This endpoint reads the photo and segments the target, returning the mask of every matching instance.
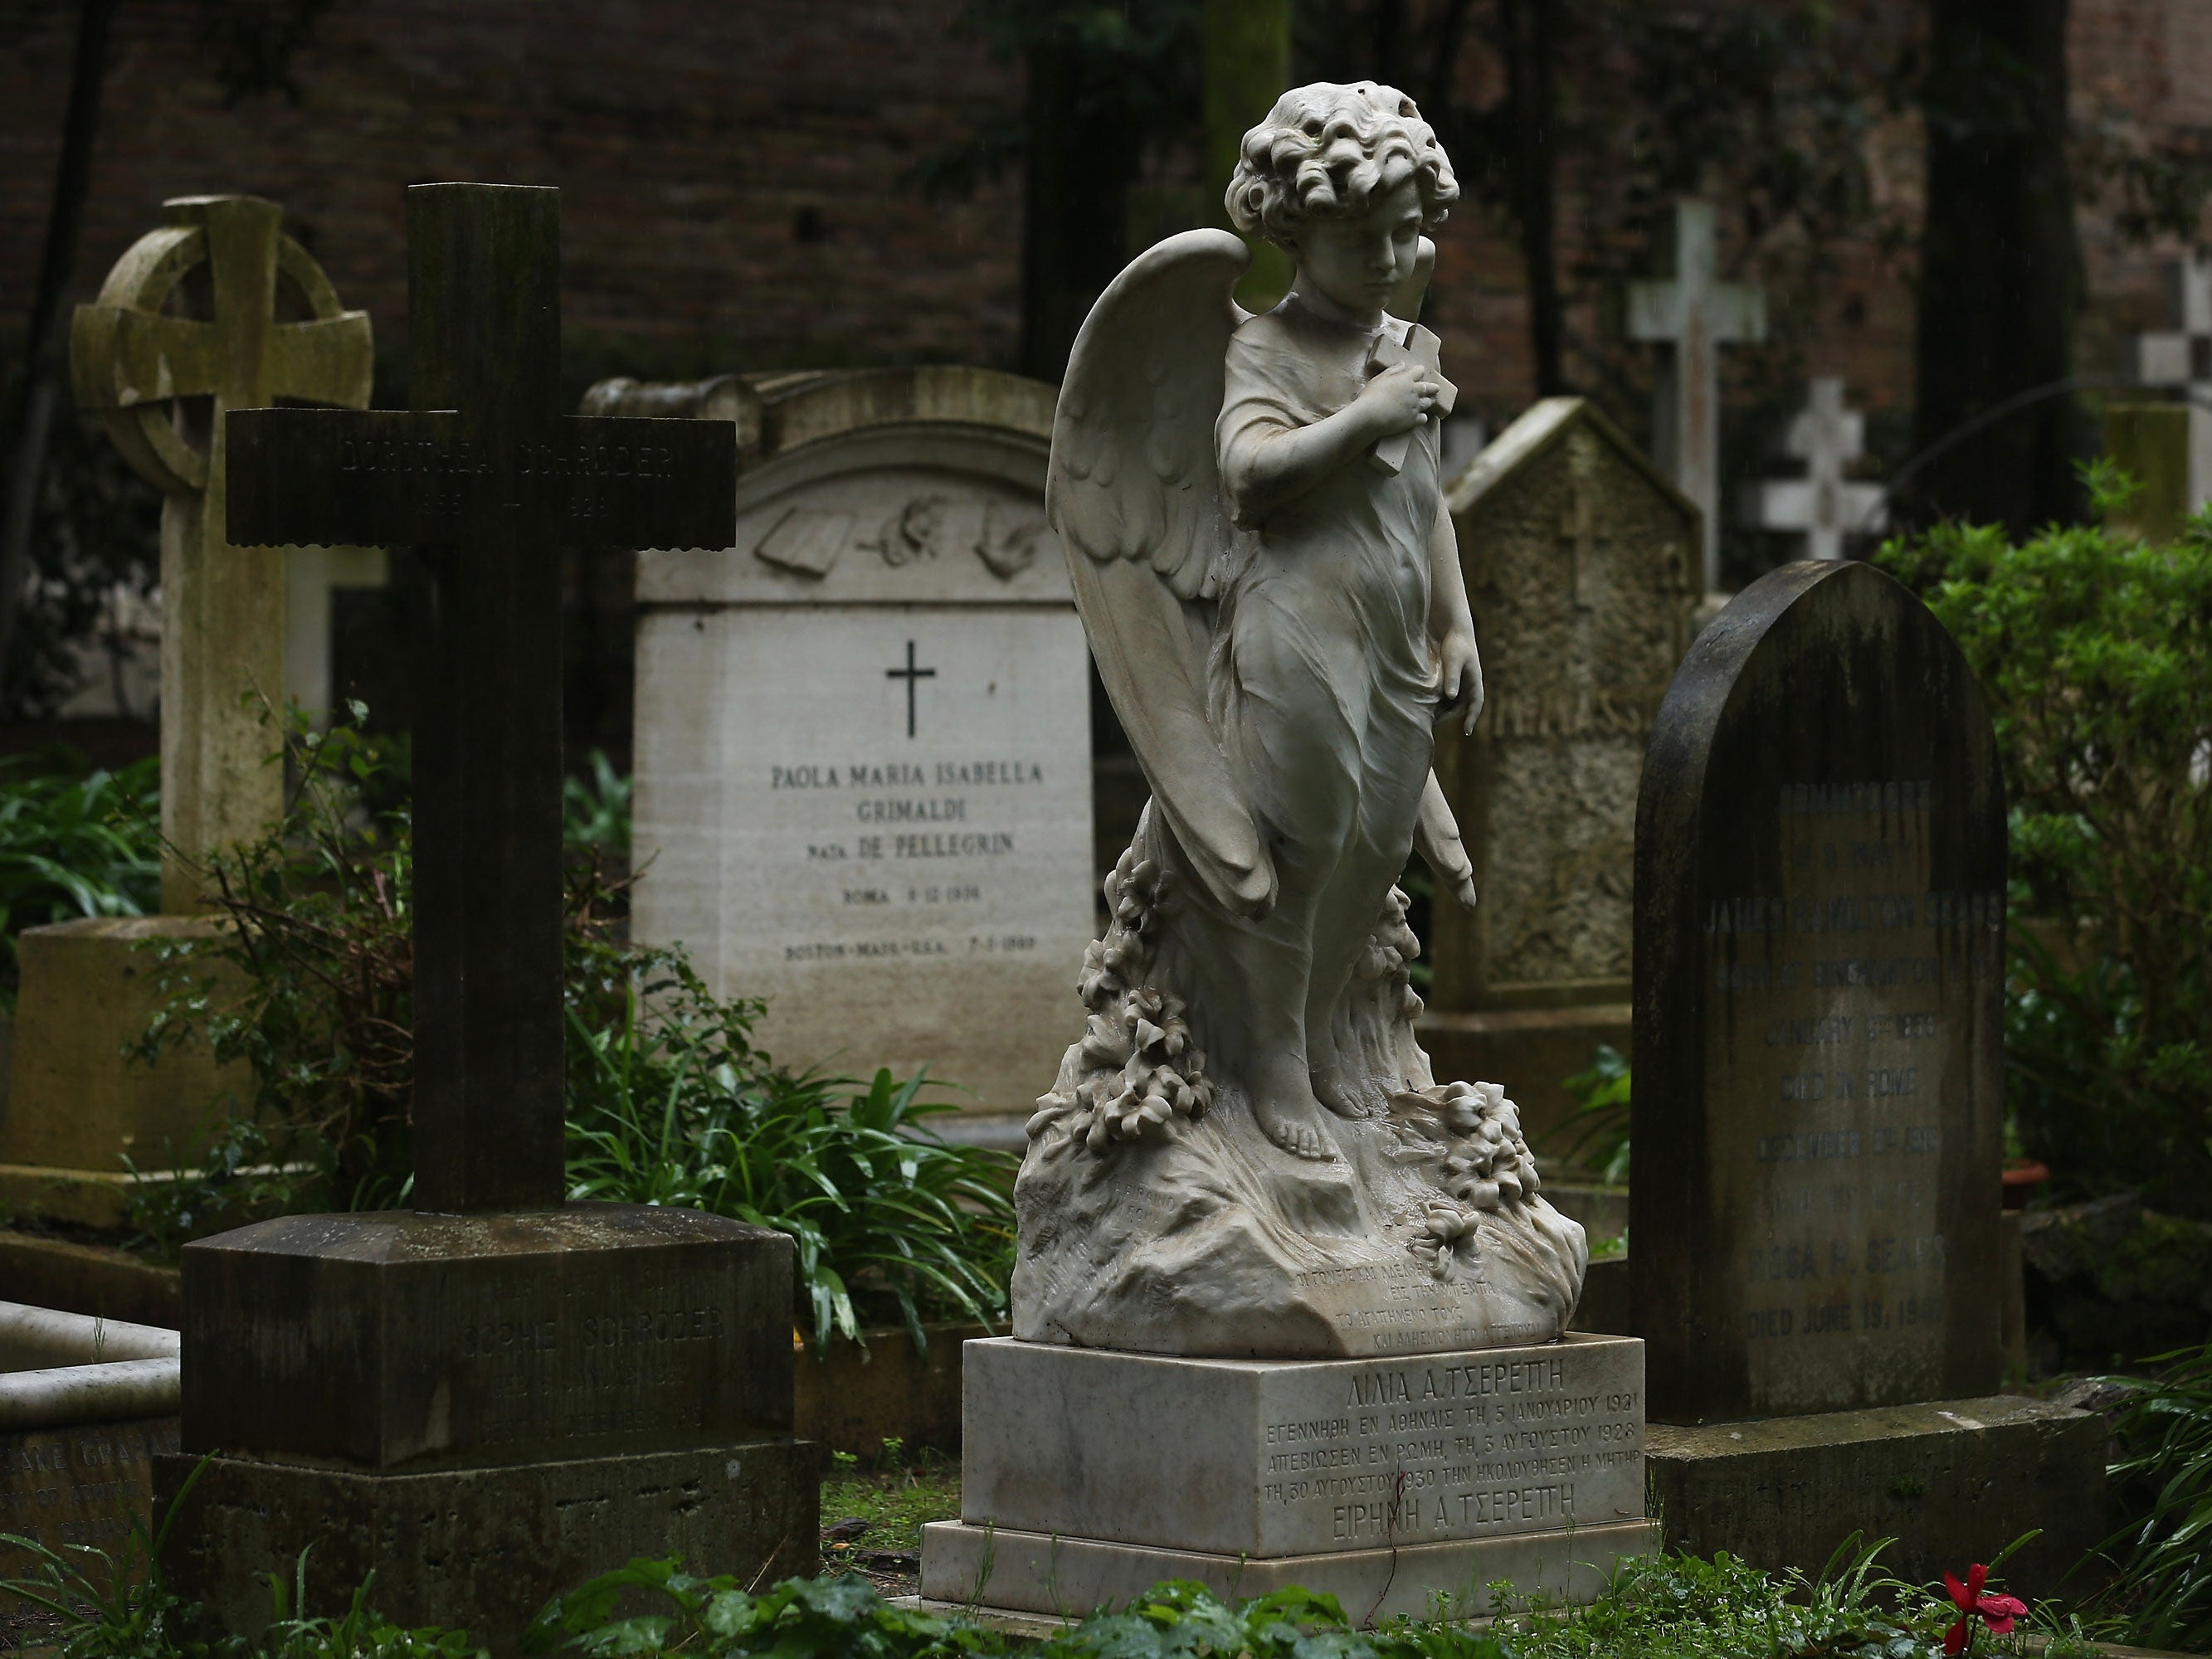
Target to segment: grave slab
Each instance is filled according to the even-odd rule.
[[[1851,1533],[1898,1540],[1881,1557],[1885,1569],[1916,1583],[1985,1559],[2031,1530],[2043,1534],[2005,1565],[2007,1589],[2032,1599],[2059,1593],[2062,1580],[2105,1535],[2106,1423],[2096,1415],[2040,1401],[2003,1395],[1724,1424],[1650,1426],[1646,1453],[1652,1502],[1668,1547],[1706,1556],[1723,1549],[1768,1571],[1823,1564]]]
[[[64,1553],[67,1546],[88,1546],[116,1553],[136,1524],[150,1523],[154,1459],[176,1449],[179,1421],[173,1414],[122,1421],[65,1425],[0,1433],[0,1533],[20,1535]],[[0,1579],[27,1575],[35,1570],[35,1556],[19,1546],[0,1542]],[[0,1607],[12,1600],[0,1595]]]
[[[1807,561],[1783,567],[1749,586],[1700,637],[1669,692],[1650,744],[1638,811],[1635,1167],[1630,1235],[1636,1329],[1648,1337],[1655,1420],[1714,1421],[1984,1395],[1997,1383],[2000,1340],[1999,1186],[2006,817],[1997,756],[1980,692],[1949,634],[1903,586],[1865,563]]]
[[[939,368],[748,379],[688,388],[607,382],[586,398],[592,412],[689,410],[736,423],[742,444],[734,544],[719,553],[640,555],[634,849],[647,873],[636,890],[633,928],[641,941],[684,944],[717,992],[768,999],[759,1040],[784,1061],[866,1076],[880,1065],[955,1085],[965,1109],[1026,1116],[1082,1015],[1064,964],[1081,958],[1096,908],[1087,653],[1060,544],[1045,522],[1042,493],[1053,394],[1039,383],[980,369]]]
[[[1634,1328],[1650,1340],[1653,1495],[1671,1544],[1704,1553],[1724,1548],[1763,1566],[1819,1571],[1850,1534],[1896,1539],[1884,1565],[1916,1582],[1992,1556],[2031,1529],[2045,1535],[2007,1568],[2012,1587],[2042,1594],[2101,1535],[2105,1427],[2065,1408],[1996,1395],[2007,1298],[1999,1194],[2006,811],[1994,739],[1978,688],[1952,639],[1914,595],[1870,565],[1812,560],[1783,567],[1748,586],[1699,637],[1662,706],[1645,767],[1638,828],[1636,1146],[1628,1260]]]
[[[1440,1076],[1494,1078],[1506,1084],[1535,1137],[1574,1109],[1562,1079],[1587,1069],[1599,1043],[1629,1049],[1634,805],[1645,737],[1692,635],[1698,594],[1698,513],[1594,405],[1580,398],[1552,398],[1533,406],[1474,460],[1447,491],[1491,693],[1471,738],[1448,721],[1437,728],[1436,770],[1473,859],[1480,902],[1472,913],[1443,902],[1431,907],[1433,982],[1419,1035]]]

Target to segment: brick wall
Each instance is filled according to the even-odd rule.
[[[1018,238],[1014,196],[1003,188],[950,208],[931,205],[900,181],[918,155],[964,131],[976,109],[1008,95],[1010,74],[947,31],[957,0],[338,0],[293,67],[301,103],[264,95],[225,109],[211,53],[198,41],[196,0],[132,0],[120,9],[79,273],[80,298],[88,298],[118,254],[155,222],[167,195],[242,190],[277,200],[349,304],[370,309],[382,334],[404,334],[403,185],[434,178],[557,185],[564,190],[564,304],[571,341],[619,334],[676,363],[693,356],[747,363],[1010,357],[1018,330]],[[64,103],[76,7],[53,0],[0,3],[0,327],[18,330],[35,271]]]
[[[1019,187],[1011,178],[965,204],[933,204],[903,180],[909,167],[1018,95],[1018,75],[949,31],[958,0],[339,0],[293,68],[301,101],[265,95],[226,109],[192,0],[132,0],[122,10],[76,287],[88,298],[117,254],[155,221],[164,195],[242,189],[276,198],[350,304],[369,308],[388,347],[404,335],[401,185],[415,179],[474,178],[560,185],[565,191],[566,296],[571,374],[918,360],[1010,362],[1018,331]],[[2073,61],[2076,111],[2116,138],[2137,142],[2212,120],[2212,0],[2074,0]],[[0,0],[0,333],[12,334],[27,302],[52,178],[76,8],[60,0]],[[1870,234],[1844,246],[1811,298],[1775,294],[1788,374],[1842,373],[1856,399],[1899,432],[1910,403],[1912,319],[1909,259]],[[1475,409],[1508,418],[1530,395],[1517,255],[1493,219],[1470,204],[1445,228],[1437,296],[1454,376]],[[1568,170],[1559,239],[1583,376],[1633,419],[1639,402],[1639,354],[1619,348],[1607,296],[1638,252],[1586,222],[1582,191],[1603,184]],[[2124,246],[2105,203],[2081,215],[2090,289],[2080,347],[2084,368],[2107,368],[2119,335],[2160,320],[2159,264],[2175,251]],[[1908,230],[1918,215],[1919,131],[1909,113],[1878,121],[1866,147],[1881,221]],[[1852,0],[1845,11],[1876,54],[1910,33],[1920,9],[1910,0]],[[1463,69],[1470,94],[1491,96],[1495,69],[1470,52]]]

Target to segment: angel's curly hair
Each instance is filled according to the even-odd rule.
[[[1364,81],[1349,85],[1321,82],[1284,93],[1262,123],[1247,132],[1224,203],[1237,229],[1286,246],[1309,219],[1340,217],[1363,212],[1373,197],[1393,190],[1410,176],[1418,185],[1427,230],[1440,225],[1460,192],[1449,161],[1412,98],[1390,87]]]

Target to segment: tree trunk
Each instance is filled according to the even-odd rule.
[[[1568,391],[1563,368],[1563,305],[1559,286],[1555,248],[1557,115],[1555,74],[1559,0],[1498,0],[1498,21],[1507,82],[1506,98],[1512,137],[1508,162],[1510,210],[1518,228],[1524,271],[1535,395],[1540,398]]]
[[[1917,315],[1916,451],[1924,451],[1994,405],[2070,376],[2073,325],[2082,283],[2065,155],[2068,131],[2067,0],[1930,0],[1929,64],[1921,100],[1927,124],[1927,196]],[[2081,414],[2070,395],[2032,401],[1929,464],[1910,505],[1916,518],[1951,517],[2004,525],[2016,534],[2078,514],[2079,494],[2071,464],[2081,451]]]
[[[1129,189],[1137,167],[1137,143],[1121,91],[1109,78],[1086,68],[1079,52],[1056,42],[1033,49],[1027,57],[1029,137],[1024,194],[1022,372],[1055,383],[1063,376],[1073,341],[1091,306],[1122,266]]]
[[[119,0],[82,0],[54,191],[33,301],[26,321],[23,366],[9,432],[11,441],[0,511],[0,689],[7,685],[22,598],[30,572],[31,537],[51,423],[59,396],[66,334],[60,325],[63,306],[74,270],[97,130],[110,23]]]

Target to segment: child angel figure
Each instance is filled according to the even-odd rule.
[[[1153,793],[1143,823],[1107,890],[1117,920],[1087,962],[1082,987],[1094,1018],[1031,1127],[1041,1135],[1055,1121],[1097,1146],[1205,1113],[1220,1095],[1291,1159],[1326,1165],[1348,1155],[1345,1129],[1433,1083],[1413,1040],[1403,962],[1416,951],[1394,884],[1414,846],[1462,903],[1474,902],[1471,868],[1431,769],[1434,723],[1453,718],[1471,732],[1483,698],[1477,643],[1440,476],[1438,426],[1452,399],[1432,335],[1412,321],[1435,253],[1425,238],[1459,194],[1449,163],[1412,100],[1390,87],[1315,83],[1287,93],[1245,139],[1226,204],[1237,228],[1281,246],[1297,264],[1291,294],[1266,314],[1245,314],[1231,295],[1249,258],[1237,238],[1209,230],[1170,238],[1134,260],[1100,299],[1077,339],[1058,412],[1047,495],[1097,664]]]

